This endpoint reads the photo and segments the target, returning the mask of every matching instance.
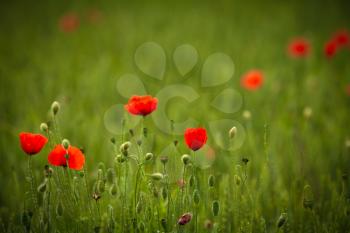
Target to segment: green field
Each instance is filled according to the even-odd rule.
[[[340,50],[330,59],[324,53],[324,44],[339,30],[350,30],[350,3],[346,1],[252,1],[127,1],[17,1],[0,2],[0,101],[2,109],[0,113],[0,232],[317,232],[350,232],[350,134],[349,130],[350,108],[350,94],[345,91],[350,84],[350,45]],[[44,180],[43,169],[48,163],[47,156],[54,144],[59,144],[66,137],[71,144],[84,149],[86,164],[82,173],[56,166],[44,192],[36,189]],[[48,122],[51,138],[40,154],[31,157],[32,169],[27,169],[29,157],[21,149],[18,136],[21,131],[39,133],[41,122]],[[142,117],[129,115],[123,108],[131,94],[140,95],[147,93],[158,98],[158,109],[140,123]],[[208,143],[194,154],[185,146],[183,132],[185,127],[205,127],[208,132]],[[297,37],[307,38],[311,47],[308,56],[303,58],[291,58],[287,52],[288,42]],[[256,91],[245,90],[240,84],[242,75],[253,69],[261,70],[264,75],[263,85]],[[130,153],[142,161],[147,152],[153,153],[154,157],[139,168],[131,157],[122,163],[115,161],[120,145],[126,141],[132,141]],[[71,32],[62,31],[59,20],[68,13],[79,18],[79,25]],[[181,189],[177,182],[182,179],[184,166],[181,160],[182,154],[189,154],[194,164],[185,169],[185,188]],[[185,44],[190,45],[199,56],[175,56],[178,47]],[[194,217],[185,227],[177,224],[179,217],[189,211]],[[53,122],[50,105],[57,100],[61,107]],[[235,95],[226,95],[213,104],[213,100],[226,89],[234,90]],[[238,127],[237,135],[231,140],[227,133],[232,126]],[[155,181],[150,174],[161,172],[165,176],[159,181]],[[212,174],[216,179],[212,188],[207,181]],[[161,156],[168,156],[169,161],[163,166]],[[213,204],[219,203],[219,212],[213,211]],[[191,63],[187,71],[182,74],[178,67],[185,68]],[[111,195],[111,188],[115,185],[116,195]],[[140,137],[140,131],[147,128],[147,133]],[[93,195],[102,196],[98,201],[93,200]],[[194,120],[181,126],[189,117]],[[141,137],[142,145],[138,147],[137,142]],[[214,81],[219,85],[208,85]],[[220,57],[210,57],[219,53]],[[247,110],[252,116],[247,118]]]

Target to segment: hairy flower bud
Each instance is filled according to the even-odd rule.
[[[185,154],[183,155],[182,155],[181,159],[184,165],[185,165],[189,164],[190,160],[190,156],[186,154]]]
[[[208,178],[208,186],[210,187],[214,187],[215,185],[215,176],[214,175],[210,175]]]
[[[131,142],[128,141],[124,143],[120,146],[120,151],[124,156],[128,156],[129,152],[129,148],[131,147]]]
[[[196,188],[193,193],[193,200],[196,205],[198,205],[200,201],[200,194],[198,190]]]
[[[109,184],[113,184],[115,179],[115,173],[113,169],[112,168],[108,168],[107,171],[107,181]]]
[[[151,178],[156,181],[162,180],[164,177],[165,176],[161,173],[153,173],[152,175],[151,173]]]
[[[70,143],[68,139],[63,139],[62,141],[62,145],[64,148],[64,149],[68,150],[68,149],[70,145]]]
[[[218,216],[220,209],[220,205],[218,200],[216,200],[212,202],[212,212],[213,216]]]
[[[311,186],[309,185],[305,185],[303,191],[303,207],[307,209],[307,208],[312,209],[313,207],[314,202],[314,198]]]
[[[168,190],[164,187],[162,189],[162,197],[165,201],[167,198],[168,194]]]
[[[184,213],[178,220],[178,224],[181,225],[185,225],[191,221],[192,217],[192,213]]]
[[[152,160],[153,158],[153,154],[151,153],[146,153],[145,158],[146,161]]]
[[[118,189],[117,185],[114,183],[113,183],[110,188],[109,191],[110,195],[115,196],[117,195]]]
[[[241,183],[241,179],[238,175],[234,175],[234,181],[237,186],[239,186]]]
[[[96,186],[97,192],[101,194],[102,193],[105,191],[105,182],[101,180],[99,180],[98,182],[97,180],[97,185]]]
[[[277,227],[280,228],[284,225],[287,220],[287,215],[286,213],[282,213],[277,221]]]
[[[120,154],[118,154],[115,159],[118,163],[123,163],[125,160],[124,156],[123,156]]]
[[[42,193],[46,191],[47,185],[47,179],[46,179],[38,186],[37,190],[38,192],[42,192]]]
[[[51,106],[51,110],[53,114],[54,115],[55,115],[59,112],[60,108],[60,106],[59,102],[55,101],[54,101]]]
[[[47,123],[41,123],[40,126],[40,130],[43,132],[47,132],[48,131],[48,127]]]
[[[160,157],[160,159],[161,163],[165,165],[168,161],[168,156],[164,155]]]
[[[61,201],[60,200],[57,204],[56,209],[56,214],[59,218],[60,217],[63,215],[63,206]]]
[[[237,132],[237,128],[235,126],[233,127],[229,130],[229,138],[232,139],[236,136]]]
[[[111,139],[110,137],[110,142],[113,144],[117,143],[116,142],[116,140],[113,136]]]

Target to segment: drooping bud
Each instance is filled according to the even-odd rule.
[[[79,171],[78,174],[81,178],[83,178],[85,174],[84,171]]]
[[[146,153],[145,158],[146,161],[152,160],[153,158],[153,154],[151,153]]]
[[[63,215],[63,206],[61,201],[60,200],[57,204],[56,209],[56,214],[59,218],[60,217]]]
[[[242,161],[244,165],[248,165],[246,164],[250,161],[249,160],[248,158],[242,158]]]
[[[196,188],[193,193],[193,200],[196,205],[198,205],[200,201],[200,194],[198,190]]]
[[[212,229],[213,227],[213,222],[211,220],[207,219],[208,220],[205,220],[204,224],[204,228],[208,230]]]
[[[55,115],[59,112],[60,108],[60,106],[59,102],[55,101],[54,101],[51,106],[51,110],[53,114],[54,115]]]
[[[181,159],[184,165],[187,165],[190,161],[190,156],[186,154],[182,155]]]
[[[111,139],[110,137],[110,142],[113,144],[117,143],[116,142],[116,140],[113,136]]]
[[[237,128],[234,126],[229,130],[229,138],[232,139],[236,136],[237,132]]]
[[[174,140],[174,143],[173,141],[175,148],[178,144],[178,140]]]
[[[167,222],[165,218],[162,218],[161,220],[161,224],[163,228],[165,231],[166,233],[167,231]]]
[[[184,213],[178,220],[178,224],[181,225],[185,225],[191,221],[192,217],[192,213]]]
[[[161,173],[153,173],[152,175],[151,173],[151,178],[156,181],[162,180],[164,177],[165,176]]]
[[[113,184],[115,179],[115,174],[114,169],[110,168],[108,168],[107,171],[107,181],[109,184]]]
[[[189,179],[189,186],[192,187],[195,185],[195,178],[192,174]]]
[[[220,209],[220,205],[218,200],[216,200],[212,202],[212,210],[213,216],[218,216]]]
[[[46,133],[48,131],[48,127],[47,123],[41,123],[40,125],[40,129],[41,131]]]
[[[117,195],[118,189],[117,185],[114,183],[113,183],[110,188],[109,191],[110,195],[115,196]]]
[[[120,154],[118,154],[115,159],[118,163],[123,163],[125,160],[124,156],[123,156]]]
[[[124,143],[120,146],[120,151],[124,156],[128,156],[129,149],[131,146],[131,142],[128,141]]]
[[[160,157],[160,159],[161,163],[165,165],[168,161],[168,156],[164,155]]]
[[[284,225],[287,220],[287,215],[286,213],[282,213],[277,221],[277,227],[280,228]]]
[[[63,139],[62,141],[62,145],[64,148],[64,149],[68,150],[68,149],[70,145],[70,143],[68,139]]]
[[[312,190],[310,185],[305,185],[303,191],[303,207],[307,209],[307,208],[312,209],[313,207],[314,202],[314,198]]]
[[[210,187],[214,187],[215,185],[215,176],[214,175],[210,175],[208,178],[208,186]]]

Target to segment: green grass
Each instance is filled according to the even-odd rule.
[[[202,125],[220,117],[233,119],[244,125],[247,136],[242,148],[231,153],[218,149],[211,134],[208,143],[214,147],[217,157],[212,167],[198,172],[201,199],[198,209],[198,232],[204,232],[203,224],[207,218],[216,223],[213,232],[349,232],[349,180],[341,177],[349,173],[350,149],[345,147],[345,140],[350,137],[348,128],[350,98],[344,92],[345,85],[350,83],[349,51],[345,51],[328,61],[323,54],[323,45],[333,32],[350,26],[349,5],[346,1],[296,1],[292,2],[256,1],[179,1],[174,3],[159,1],[130,2],[102,1],[49,1],[32,2],[14,1],[0,4],[0,101],[2,109],[0,113],[0,206],[0,215],[5,227],[17,233],[24,230],[20,217],[26,208],[33,209],[28,196],[27,157],[19,148],[18,133],[22,131],[39,132],[39,123],[49,120],[49,107],[54,100],[60,101],[62,108],[58,116],[61,134],[75,145],[85,147],[87,161],[89,194],[84,190],[84,178],[78,178],[80,209],[65,201],[73,195],[61,198],[56,191],[52,193],[51,230],[56,228],[61,232],[91,232],[97,225],[110,230],[111,204],[117,232],[122,232],[123,166],[113,164],[115,156],[110,139],[113,135],[104,126],[104,113],[111,105],[128,102],[116,91],[116,83],[119,77],[126,73],[136,74],[145,82],[148,92],[154,95],[167,84],[180,83],[192,85],[203,98],[185,108],[183,99],[174,100],[169,110],[170,118],[179,121],[191,116],[199,120]],[[215,52],[222,52],[234,59],[235,73],[229,83],[210,89],[199,86],[201,67],[207,56]],[[164,48],[167,58],[166,80],[162,82],[153,80],[138,69],[134,61],[134,54],[139,45],[153,40]],[[160,211],[160,219],[166,216],[167,206],[162,197],[154,198],[149,191],[148,177],[144,177],[139,189],[144,193],[146,200],[138,221],[143,221],[148,229],[164,231],[154,213]],[[108,189],[98,201],[102,218],[101,224],[96,204],[91,197],[93,185],[98,178],[97,170],[101,161],[105,167],[117,170],[118,197],[109,196]],[[199,53],[199,62],[188,78],[181,80],[171,59],[175,47],[185,43],[193,45]],[[240,111],[229,115],[216,112],[209,107],[210,100],[225,87],[233,87],[243,95],[244,101]],[[163,172],[159,157],[163,149],[175,139],[158,131],[150,119],[146,119],[145,125],[157,142],[153,151],[156,156],[154,164],[147,167],[147,172]],[[303,60],[290,59],[286,54],[286,47],[290,39],[296,36],[305,36],[312,44],[311,56]],[[266,79],[263,88],[253,93],[240,89],[240,76],[253,67],[263,70]],[[68,11],[76,11],[81,17],[81,25],[76,32],[65,34],[57,28],[58,19]],[[181,155],[188,152],[181,135],[174,138],[179,140],[178,152],[168,152],[174,167],[168,168],[178,180],[181,176]],[[47,161],[48,146],[41,153],[33,158],[33,171],[38,183],[43,180],[42,170]],[[87,10],[94,7],[103,13],[102,21],[95,25],[88,23],[83,17]],[[127,204],[132,212],[135,171],[132,165],[129,176]],[[310,185],[313,195],[313,209],[303,208],[303,194],[305,185]],[[175,226],[180,213],[179,204],[174,203],[167,226]],[[220,201],[219,216],[213,217],[211,211],[212,200]],[[64,216],[57,219],[55,209],[60,198],[63,202]],[[281,229],[277,229],[276,222],[282,213],[287,213],[287,220]],[[213,188],[208,188],[207,181],[209,174],[215,174],[217,185]],[[314,112],[310,120],[303,117],[303,108],[310,106]],[[181,196],[178,187],[171,182],[172,197],[176,200]],[[39,232],[39,210],[33,221],[34,232]],[[252,119],[248,121],[241,116],[244,109],[251,110]],[[183,228],[183,232],[193,232],[193,218],[191,224]],[[134,213],[129,213],[129,231],[134,231],[131,221]],[[243,157],[250,159],[245,169],[241,161]],[[156,183],[155,188],[160,192],[164,188],[162,183]],[[187,210],[192,212],[196,209],[189,205]],[[202,111],[193,111],[199,105]],[[191,197],[194,188],[188,188]],[[91,203],[92,213],[88,208]]]

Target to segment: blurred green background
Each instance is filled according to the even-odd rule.
[[[266,157],[264,153],[264,135],[268,137],[268,157],[271,167],[270,174],[273,181],[263,190],[270,190],[276,201],[267,208],[273,217],[289,199],[291,184],[297,180],[300,193],[303,185],[309,183],[314,188],[320,207],[332,190],[340,190],[340,178],[350,167],[349,149],[344,145],[349,133],[349,110],[350,98],[343,89],[350,81],[349,51],[345,51],[328,61],[323,53],[324,44],[334,32],[350,25],[350,3],[346,1],[251,1],[141,1],[39,1],[9,1],[0,3],[0,157],[0,195],[1,215],[5,220],[9,213],[22,209],[21,199],[25,180],[26,156],[19,147],[18,136],[19,131],[39,132],[39,123],[46,121],[49,108],[54,99],[60,101],[63,106],[59,116],[62,134],[74,144],[85,147],[89,169],[93,169],[99,161],[111,162],[113,158],[109,141],[111,135],[104,126],[104,114],[111,105],[128,102],[116,91],[116,84],[119,77],[126,73],[136,74],[145,82],[149,93],[154,95],[169,82],[176,83],[174,79],[162,82],[150,79],[135,66],[134,53],[139,45],[152,40],[164,48],[167,58],[166,76],[175,77],[179,76],[171,60],[174,49],[184,43],[193,45],[199,53],[199,61],[190,78],[179,82],[193,85],[201,93],[208,91],[199,87],[200,68],[207,56],[215,52],[223,52],[233,59],[235,67],[234,77],[227,83],[209,90],[215,92],[225,87],[233,87],[243,95],[244,103],[240,112],[226,116],[240,122],[245,126],[247,137],[241,149],[230,155],[217,151],[217,159],[214,165],[220,172],[231,168],[228,162],[238,160],[243,156],[250,158],[249,176],[256,178],[262,174],[262,164]],[[310,56],[306,59],[297,60],[289,58],[285,52],[290,39],[298,36],[308,38],[312,46]],[[261,69],[265,75],[265,85],[258,91],[251,93],[240,88],[240,76],[248,70],[256,68]],[[59,29],[59,18],[70,12],[75,12],[79,18],[80,25],[74,32],[66,33]],[[212,115],[205,98],[200,103],[196,102],[191,106],[203,106],[204,110],[190,113],[204,125]],[[38,174],[46,163],[47,147],[41,155],[36,156],[34,164]],[[188,108],[182,106],[183,102],[173,104],[179,108],[172,118],[180,121]],[[249,109],[253,115],[251,121],[247,122],[241,117],[243,109]],[[311,119],[304,119],[303,110],[307,105],[314,111]],[[98,20],[89,19],[91,12],[98,12]],[[158,132],[157,137],[165,144],[168,139]],[[147,121],[147,126],[152,130],[152,121]],[[177,137],[182,144],[182,136]]]

